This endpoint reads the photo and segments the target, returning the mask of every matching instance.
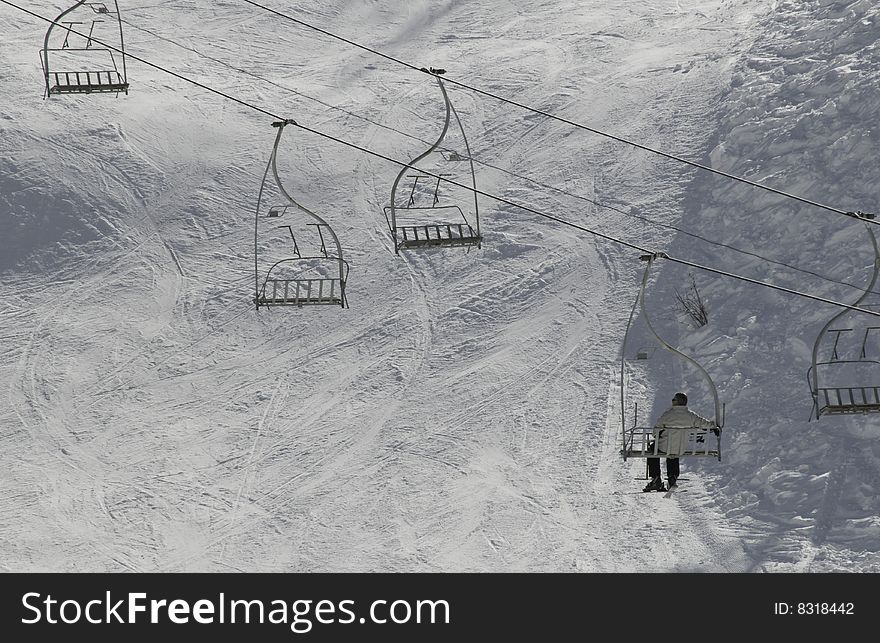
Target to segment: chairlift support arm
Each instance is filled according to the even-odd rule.
[[[81,25],[85,23],[78,21],[66,21],[62,23],[66,28],[67,32],[65,38],[61,46],[61,50],[69,48],[69,37],[72,32],[72,27],[76,25]],[[91,38],[91,31],[89,35],[88,42]]]
[[[87,43],[86,48],[91,48],[92,39],[94,28],[96,23],[103,23],[103,20],[92,20],[89,32],[87,39]]]
[[[293,243],[294,252],[297,257],[302,257],[298,247],[292,225],[279,225],[278,228],[287,229],[289,233]]]
[[[410,178],[414,178],[413,182],[409,200],[407,205],[414,205],[415,201],[414,200],[414,196],[417,186],[419,179],[425,175],[415,174],[410,175],[406,175]]]
[[[319,236],[320,243],[320,247],[321,251],[325,258],[329,258],[326,248],[326,246],[322,231],[321,232],[322,225],[317,223],[310,223],[306,225],[311,225],[315,227]]]
[[[860,353],[860,360],[867,360],[866,347],[868,336],[870,331],[875,330],[880,330],[880,327],[876,326],[870,326],[866,328],[864,335]]]

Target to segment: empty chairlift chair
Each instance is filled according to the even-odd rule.
[[[122,22],[117,2],[113,1],[113,11],[104,2],[78,2],[60,14],[47,30],[40,56],[43,70],[46,96],[71,94],[114,93],[128,93],[129,85],[127,78]],[[83,5],[92,10],[86,15]],[[120,57],[120,66],[116,54]]]
[[[828,321],[819,332],[812,349],[812,362],[807,373],[813,404],[810,419],[815,416],[817,420],[824,415],[846,415],[880,413],[880,362],[876,357],[876,349],[871,348],[870,340],[880,328],[876,326],[856,326],[844,328],[832,328],[843,316],[854,311],[843,309]],[[861,308],[877,283],[880,272],[880,250],[871,226],[865,223],[875,257],[872,276],[864,292],[853,305]],[[859,219],[868,220],[875,218],[873,214],[858,212],[849,214]],[[825,356],[820,359],[820,349],[829,344]]]
[[[295,201],[288,193],[280,180],[277,168],[277,151],[284,127],[293,121],[283,121],[272,124],[279,129],[258,196],[254,230],[255,305],[258,311],[260,307],[287,306],[336,305],[346,308],[347,304],[345,291],[349,267],[343,257],[341,245],[336,234],[324,219]],[[284,256],[266,258],[260,250],[260,237],[261,227],[265,235],[267,226],[273,230],[284,229],[290,241]],[[270,170],[276,187],[284,203],[269,206],[263,213],[263,201]],[[310,239],[298,239],[294,229],[304,226],[310,229]],[[315,253],[301,252],[301,241],[319,249]],[[326,246],[329,239],[337,254],[332,254]],[[303,223],[297,214],[305,214],[311,221]]]
[[[632,423],[628,424],[626,416],[626,368],[627,342],[637,307],[641,310],[642,318],[651,334],[662,347],[695,368],[706,382],[713,398],[715,423],[720,429],[724,425],[724,405],[720,403],[716,386],[707,371],[696,360],[673,347],[660,337],[653,327],[645,305],[645,292],[650,271],[654,260],[665,255],[661,254],[643,255],[642,260],[647,262],[639,291],[628,321],[622,347],[620,378],[620,397],[622,440],[621,454],[625,462],[628,458],[671,457],[713,457],[721,460],[721,431],[716,434],[710,430],[701,428],[664,428],[663,430],[679,434],[674,437],[670,435],[669,444],[679,444],[678,453],[660,452],[658,448],[657,430],[652,426],[639,425],[638,414],[638,404],[634,404],[634,414]],[[644,348],[640,348],[637,359],[646,359],[648,354]]]
[[[431,147],[408,163],[397,175],[392,187],[390,204],[383,209],[397,254],[402,249],[415,249],[437,247],[481,247],[482,239],[480,231],[479,213],[474,166],[469,146],[460,118],[451,103],[441,77],[445,70],[431,68],[422,70],[432,75],[436,80],[441,91],[445,107],[444,125],[438,138]],[[422,172],[415,167],[420,161],[437,152],[449,129],[453,115],[467,150],[467,159],[456,152],[441,155],[446,162],[468,162],[473,189],[473,222],[469,221],[459,204],[441,202],[440,190],[445,174],[441,173],[433,174]],[[413,179],[406,203],[400,203],[397,190],[404,178]]]

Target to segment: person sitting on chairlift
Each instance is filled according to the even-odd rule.
[[[678,455],[687,450],[688,432],[674,429],[709,429],[718,436],[720,430],[715,421],[703,417],[689,410],[687,406],[688,399],[686,394],[679,392],[673,396],[671,407],[660,416],[654,427],[654,434],[657,441],[657,454],[666,454],[666,468],[669,488],[675,486],[680,471]],[[647,461],[650,481],[643,491],[667,491],[662,482],[660,457],[649,457]],[[653,452],[653,442],[651,448]]]

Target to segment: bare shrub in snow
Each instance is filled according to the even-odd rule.
[[[676,289],[675,293],[677,300],[688,317],[695,323],[697,328],[704,326],[708,323],[709,316],[708,311],[698,291],[694,277],[690,274],[691,283],[689,289],[683,294]]]

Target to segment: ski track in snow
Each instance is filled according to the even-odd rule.
[[[637,282],[638,256],[627,250],[480,196],[483,249],[394,253],[382,212],[398,167],[293,129],[283,137],[278,166],[293,197],[330,220],[351,263],[348,308],[252,310],[253,206],[272,140],[268,119],[131,61],[129,95],[39,99],[39,75],[28,53],[42,41],[42,27],[2,6],[0,23],[17,26],[0,48],[18,85],[34,92],[3,105],[0,135],[11,141],[0,165],[11,177],[0,215],[26,218],[49,196],[74,205],[56,238],[34,239],[26,261],[3,267],[0,378],[9,406],[0,416],[10,472],[0,507],[3,569],[18,571],[750,571],[774,570],[761,561],[793,551],[808,572],[835,520],[837,498],[857,455],[840,460],[811,536],[777,540],[717,498],[713,467],[683,464],[687,494],[642,494],[641,461],[621,462],[617,352]],[[406,60],[449,69],[450,77],[685,157],[703,158],[713,145],[712,107],[725,90],[734,61],[751,46],[750,20],[769,10],[765,2],[659,0],[615,6],[574,0],[477,3],[384,0],[370,3],[300,3],[308,19]],[[442,123],[436,82],[238,3],[191,2],[124,9],[131,52],[396,160],[409,160],[426,148],[395,130],[432,142]],[[693,174],[651,156],[447,84],[476,158],[588,198],[627,205],[666,224],[678,224]],[[478,165],[478,187],[608,234],[662,248],[669,239],[636,222]],[[284,90],[284,86],[368,118],[362,121]],[[235,74],[216,60],[259,72],[273,84]],[[444,148],[464,151],[451,130]],[[656,387],[643,381],[647,410]]]

